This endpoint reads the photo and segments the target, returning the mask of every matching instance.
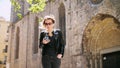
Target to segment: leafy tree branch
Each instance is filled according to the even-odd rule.
[[[26,2],[31,6],[27,9],[31,12],[34,13],[38,13],[44,10],[44,9],[46,5],[45,1],[46,3],[46,0],[26,0]],[[17,15],[20,20],[22,18],[22,14],[20,13],[21,9],[21,6],[18,0],[11,0],[11,3],[14,8],[14,11],[17,12]]]

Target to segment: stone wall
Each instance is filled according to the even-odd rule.
[[[10,29],[11,35],[10,40],[12,40],[8,43],[10,44],[9,51],[10,54],[9,55],[8,63],[10,68],[39,68],[41,65],[40,60],[41,62],[40,58],[40,54],[41,54],[40,50],[36,53],[33,52],[34,48],[33,50],[34,46],[37,46],[37,50],[38,48],[38,44],[36,45],[34,45],[34,41],[35,35],[38,35],[34,33],[34,28],[35,28],[34,24],[39,22],[36,22],[36,16],[34,14],[30,14],[28,15],[27,15],[21,20],[15,24],[12,24]],[[19,44],[15,41],[19,40]],[[18,34],[19,38],[18,40],[17,36]],[[18,29],[19,27],[19,31],[17,31]],[[16,59],[17,54],[18,56]],[[38,41],[38,38],[37,39]]]
[[[16,27],[18,23],[20,25],[21,23],[20,30],[24,30],[20,32],[20,35],[22,39],[22,43],[24,43],[19,45],[21,45],[20,49],[21,61],[20,58],[17,62],[21,64],[18,64],[20,68],[38,68],[40,67],[40,63],[38,62],[41,62],[40,57],[40,48],[39,51],[36,55],[33,55],[31,51],[32,51],[32,44],[34,36],[33,24],[34,22],[35,16],[39,17],[43,17],[46,15],[52,14],[55,16],[56,22],[56,28],[59,28],[65,25],[60,26],[58,25],[62,22],[58,21],[60,20],[60,15],[59,13],[63,11],[61,10],[60,12],[59,10],[61,3],[65,9],[65,22],[64,22],[66,25],[66,42],[65,55],[63,59],[62,58],[62,63],[61,68],[99,68],[102,66],[96,64],[94,65],[96,66],[91,66],[95,64],[91,64],[96,62],[96,61],[93,57],[93,61],[86,57],[86,53],[88,55],[89,52],[85,53],[85,48],[87,48],[88,50],[92,48],[96,50],[98,49],[101,50],[98,48],[93,48],[96,47],[91,45],[90,48],[86,47],[91,44],[85,45],[84,41],[91,41],[91,40],[92,39],[88,40],[87,39],[83,41],[85,35],[88,36],[89,36],[89,34],[87,35],[86,34],[87,31],[84,31],[91,27],[91,25],[89,26],[90,21],[93,20],[94,20],[93,18],[97,16],[96,15],[100,13],[104,15],[104,14],[106,15],[107,14],[111,16],[119,21],[120,21],[120,12],[119,14],[120,9],[117,8],[120,8],[119,4],[120,2],[119,0],[114,0],[116,1],[110,0],[102,0],[101,3],[95,4],[92,3],[91,0],[55,0],[54,2],[48,1],[44,11],[39,13],[35,15],[28,15],[24,17],[21,21],[16,23],[15,26]],[[109,33],[113,34],[111,38],[115,37],[114,41],[119,40],[119,30],[118,28],[116,32],[111,32]],[[15,68],[14,65],[17,64],[14,59],[13,59],[12,58],[10,63],[12,63],[13,67],[10,68]],[[92,30],[94,30],[99,27],[99,28],[98,31],[99,32],[102,30],[99,30],[104,25],[104,21],[102,25],[95,26],[96,28]],[[112,48],[112,46],[110,47],[109,46],[104,44],[105,48],[104,47],[101,49],[110,48]],[[99,46],[102,47],[102,42],[99,42]],[[109,20],[109,18],[107,22],[109,22],[113,21],[115,20],[110,19],[110,21]],[[96,51],[93,50],[92,53],[95,53],[95,55],[97,54]],[[106,40],[106,39],[110,40],[108,38],[102,38]],[[94,33],[90,35],[91,36],[94,36]],[[110,34],[106,34],[105,34],[106,37]],[[98,23],[97,20],[98,19],[95,19],[97,21],[94,23]],[[90,42],[92,43],[95,43],[95,41]],[[114,36],[114,34],[117,34],[117,36]],[[26,34],[23,33],[30,32]],[[15,41],[13,41],[13,43],[14,45]],[[39,58],[34,58],[34,57],[38,57]],[[13,63],[12,59],[13,60],[15,61]],[[114,26],[114,22],[112,23]],[[116,27],[117,25],[112,28]],[[108,41],[105,42],[109,43]],[[13,45],[10,47],[15,46]],[[14,54],[14,51],[10,51],[13,52]],[[95,24],[91,23],[92,24],[94,25]],[[100,39],[96,40],[99,41],[99,40]],[[23,41],[23,40],[27,40],[25,41]],[[118,45],[119,47],[119,42]],[[95,0],[97,1],[99,0]],[[115,43],[117,43],[116,41]],[[12,50],[14,50],[13,48]],[[113,46],[114,48],[114,45]],[[21,50],[22,49],[24,50]],[[21,67],[22,66],[24,67]]]

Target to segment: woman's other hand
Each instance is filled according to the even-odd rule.
[[[59,59],[61,59],[62,58],[62,54],[58,54],[57,57]]]

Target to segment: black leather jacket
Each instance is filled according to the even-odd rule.
[[[56,54],[62,54],[62,58],[64,54],[64,50],[65,46],[62,34],[63,33],[59,30],[55,30],[52,32],[54,37],[55,37],[55,43],[54,41],[56,48],[55,46]],[[42,41],[45,36],[47,32],[46,31],[42,31],[40,35],[39,48],[43,48],[42,53],[43,56],[44,52],[44,48],[46,47],[45,44],[42,43]]]

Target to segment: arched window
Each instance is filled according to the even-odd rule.
[[[61,30],[63,34],[63,37],[66,43],[66,18],[65,11],[65,7],[63,3],[61,3],[59,9],[59,27]]]
[[[16,44],[15,55],[15,59],[18,59],[19,57],[19,47],[20,35],[20,29],[21,28],[17,27],[16,36]]]
[[[34,40],[33,44],[34,42],[33,47],[33,54],[39,53],[38,52],[38,37],[39,31],[38,26],[39,28],[38,18],[36,17],[34,24],[34,39],[32,40]]]

